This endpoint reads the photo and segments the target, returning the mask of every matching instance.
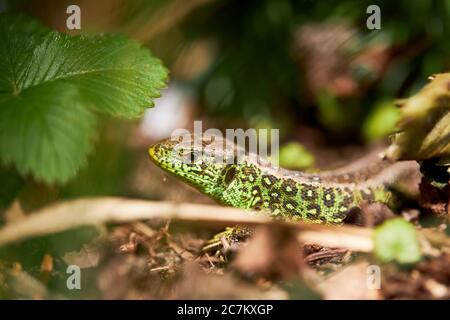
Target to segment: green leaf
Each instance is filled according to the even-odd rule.
[[[0,14],[0,97],[0,158],[5,164],[13,163],[22,175],[32,174],[36,179],[49,183],[64,182],[75,175],[81,166],[85,165],[95,131],[96,111],[120,117],[133,118],[139,116],[148,107],[153,106],[153,99],[159,96],[159,90],[164,87],[167,79],[167,71],[158,60],[151,56],[148,50],[142,48],[136,43],[119,36],[74,37],[48,30],[28,18],[6,14]]]
[[[418,262],[421,258],[421,252],[419,243],[417,237],[415,228],[413,225],[401,218],[395,218],[388,221],[376,228],[374,236],[375,254],[381,261],[385,262],[396,261],[403,264],[409,264]]]
[[[4,162],[9,163],[14,163],[21,175],[32,173],[36,179],[50,182],[55,181],[64,182],[75,175],[79,167],[86,163],[86,156],[91,148],[91,141],[94,135],[95,117],[89,109],[78,101],[77,92],[74,87],[63,83],[51,83],[24,91],[20,96],[12,96],[0,106],[0,153]]]

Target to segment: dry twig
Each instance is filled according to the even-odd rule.
[[[221,206],[149,201],[107,197],[102,198],[90,198],[68,201],[46,207],[17,222],[8,224],[0,230],[0,246],[34,237],[46,235],[88,225],[101,225],[107,223],[121,223],[155,219],[176,220],[214,226],[219,226],[223,227],[237,225],[246,225],[253,226],[274,224],[286,228],[292,228],[298,231],[298,239],[302,242],[316,243],[324,246],[344,248],[355,251],[369,252],[373,249],[372,238],[372,230],[367,228],[344,226],[334,226],[292,222],[275,221],[257,212],[253,211]]]

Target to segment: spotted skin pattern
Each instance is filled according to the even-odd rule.
[[[359,206],[362,201],[375,201],[393,205],[395,200],[385,177],[377,178],[383,174],[389,176],[389,165],[383,164],[362,165],[351,168],[315,174],[309,174],[283,170],[275,170],[268,166],[246,158],[240,163],[227,163],[214,161],[217,150],[204,150],[208,143],[203,141],[198,146],[193,143],[186,143],[180,147],[179,141],[165,140],[150,147],[149,152],[151,160],[164,170],[176,176],[222,204],[245,209],[263,210],[273,217],[293,221],[307,221],[317,223],[340,223],[346,216],[350,209]],[[412,170],[410,165],[396,168],[392,173],[397,177],[402,171]],[[224,152],[224,158],[229,159],[235,157],[236,149]]]

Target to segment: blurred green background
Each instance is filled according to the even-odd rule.
[[[66,185],[51,186],[9,174],[1,205],[6,208],[17,193],[30,198],[36,188],[47,195],[39,198],[36,205],[29,205],[30,209],[59,198],[69,198],[87,195],[115,195],[157,198],[165,198],[165,194],[146,186],[143,177],[145,151],[149,144],[170,135],[171,130],[181,127],[191,128],[194,120],[204,120],[204,127],[231,128],[278,128],[286,149],[282,149],[281,165],[300,168],[323,164],[328,157],[314,156],[307,150],[319,147],[341,148],[381,141],[394,131],[398,113],[393,100],[411,95],[425,84],[431,74],[448,70],[450,59],[450,0],[434,1],[341,1],[237,0],[107,1],[1,1],[1,8],[31,15],[52,29],[73,34],[119,33],[134,39],[150,49],[170,69],[170,84],[157,104],[137,121],[121,121],[102,116],[97,140],[86,167]],[[66,29],[66,7],[75,3],[81,7],[82,29],[70,31]],[[381,10],[381,30],[369,30],[366,25],[369,14],[365,11],[370,4],[377,4]]]
[[[303,168],[326,163],[328,159],[315,149],[338,148],[381,141],[394,131],[398,113],[393,100],[411,95],[425,84],[431,74],[448,70],[450,59],[450,0],[434,1],[344,1],[234,0],[163,0],[31,1],[2,1],[0,8],[31,15],[52,29],[73,34],[119,33],[134,39],[150,49],[170,69],[170,84],[156,104],[141,119],[134,121],[121,121],[102,116],[95,146],[86,166],[66,185],[51,186],[9,174],[1,206],[7,207],[17,192],[24,197],[32,197],[36,188],[47,196],[40,195],[31,209],[60,198],[69,198],[87,195],[118,195],[162,199],[168,194],[146,185],[153,178],[142,173],[147,165],[145,151],[150,143],[168,136],[173,129],[181,127],[192,128],[193,120],[204,120],[204,128],[279,128],[282,141],[281,164],[288,167]],[[66,7],[75,3],[81,7],[81,30],[68,31],[66,27]],[[373,3],[381,8],[381,30],[369,30],[365,24],[369,16],[365,9]]]
[[[119,33],[134,39],[150,49],[170,71],[170,84],[154,107],[148,110],[141,119],[126,121],[100,115],[97,138],[87,164],[76,177],[64,185],[48,185],[28,177],[20,177],[12,166],[0,169],[0,224],[60,199],[105,195],[181,201],[208,201],[185,190],[177,181],[169,180],[161,188],[161,181],[165,181],[164,175],[147,160],[146,150],[151,143],[170,135],[171,131],[179,127],[192,128],[193,120],[202,120],[205,128],[279,128],[282,145],[280,162],[284,167],[301,168],[326,165],[332,157],[326,152],[344,150],[350,146],[358,148],[385,140],[395,129],[398,113],[394,103],[395,99],[408,97],[423,86],[431,74],[450,70],[450,0],[376,1],[250,0],[87,0],[83,1],[16,0],[0,2],[0,9],[18,12],[32,16],[52,29],[73,34]],[[39,241],[2,250],[11,261],[20,260],[30,273],[39,273],[38,265],[44,253],[59,254],[68,250],[60,245],[70,243],[71,251],[91,236],[90,230],[81,230],[71,234],[45,238]],[[81,30],[67,31],[66,26],[66,7],[75,3],[81,7]],[[366,25],[368,5],[377,4],[381,10],[381,30],[369,30]]]

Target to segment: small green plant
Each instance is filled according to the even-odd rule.
[[[421,252],[419,243],[417,237],[415,227],[410,223],[401,218],[397,218],[395,219],[391,219],[375,229],[374,240],[376,256],[383,262],[388,262],[395,261],[404,264],[417,263],[421,258]]]
[[[0,17],[0,37],[2,44],[0,48],[0,161],[5,165],[13,165],[22,176],[32,175],[36,180],[48,183],[63,183],[75,176],[79,169],[86,164],[88,154],[92,148],[92,142],[96,135],[96,114],[101,113],[123,118],[134,118],[140,116],[145,108],[153,106],[153,99],[159,96],[159,90],[165,86],[168,72],[159,60],[153,57],[147,49],[142,48],[136,43],[120,36],[71,36],[49,30],[38,23],[26,17],[2,13]]]
[[[314,156],[301,144],[296,142],[291,142],[286,144],[281,147],[279,157],[280,161],[280,165],[283,167],[294,168],[298,168],[302,169],[311,167],[314,164],[315,160]]]

